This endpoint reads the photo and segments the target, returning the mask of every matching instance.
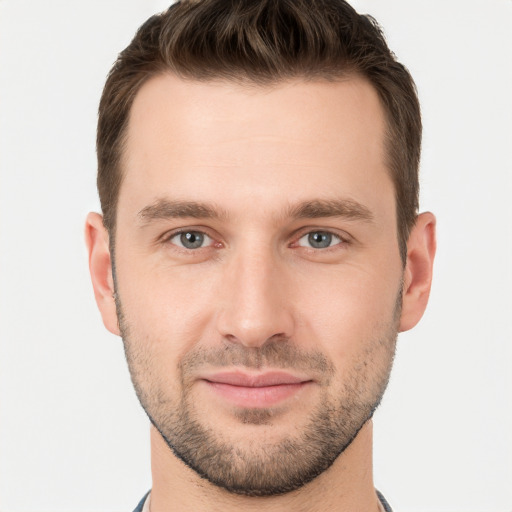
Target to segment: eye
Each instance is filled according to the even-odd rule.
[[[304,247],[308,247],[316,249],[322,249],[329,248],[344,241],[338,236],[332,233],[325,231],[312,231],[301,237],[298,241],[298,245]]]
[[[207,235],[199,231],[191,231],[184,231],[176,233],[169,238],[169,242],[170,242],[179,247],[182,247],[186,249],[198,249],[212,244],[212,239]]]

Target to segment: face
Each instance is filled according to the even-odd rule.
[[[384,162],[385,117],[373,87],[358,77],[338,82],[292,82],[273,87],[245,87],[235,84],[186,82],[167,74],[147,82],[136,97],[130,118],[117,216],[115,255],[117,311],[132,379],[143,407],[176,456],[208,480],[233,492],[250,495],[273,495],[297,489],[327,469],[345,449],[372,414],[386,386],[392,362],[400,314],[403,270],[398,247],[393,186]]]

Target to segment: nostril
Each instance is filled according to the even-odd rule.
[[[223,335],[225,342],[231,345],[234,344],[249,348],[260,348],[273,346],[274,344],[287,343],[291,338],[283,332],[272,334],[268,336],[262,333],[248,332],[247,333],[236,335],[229,333]]]
[[[224,337],[226,341],[227,341],[231,343],[240,343],[240,342],[237,338],[237,337],[232,334],[226,334]]]
[[[222,296],[215,316],[216,330],[227,343],[237,343],[248,347],[261,346],[271,340],[287,339],[294,333],[295,317],[293,308],[289,303],[276,289],[276,282],[269,283],[268,279],[261,280],[256,283],[254,279],[247,281],[239,277],[226,294]]]

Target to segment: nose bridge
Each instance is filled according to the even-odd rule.
[[[241,248],[232,254],[225,269],[225,281],[227,285],[223,291],[218,327],[221,335],[226,339],[240,343],[247,346],[261,346],[271,338],[279,337],[288,338],[292,335],[293,327],[293,317],[286,290],[286,278],[275,250],[267,245],[257,247],[251,247]]]

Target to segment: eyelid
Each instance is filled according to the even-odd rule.
[[[206,249],[213,246],[219,248],[223,247],[224,245],[217,233],[212,233],[211,229],[200,226],[188,226],[173,229],[165,232],[156,239],[156,243],[166,244],[170,243],[178,249],[186,251],[197,251],[201,249]],[[324,249],[326,251],[340,245],[348,245],[354,242],[354,238],[346,232],[330,227],[305,226],[299,229],[292,236],[292,241],[288,247],[301,247],[316,251],[320,250],[311,247],[299,246],[298,241],[305,236],[311,233],[318,232],[328,233],[338,238],[340,242]],[[172,238],[187,232],[197,232],[202,234],[210,239],[210,244],[196,249],[189,249],[170,242]]]
[[[311,249],[321,250],[325,251],[326,249],[330,249],[335,247],[345,242],[340,236],[331,232],[318,230],[316,231],[311,231],[304,234],[298,238],[297,243],[299,247],[303,247]],[[330,235],[332,238],[331,242],[337,242],[324,248],[317,248],[306,245],[301,245],[299,242],[313,233],[321,233]]]
[[[157,243],[170,244],[180,250],[197,252],[201,249],[206,249],[213,246],[221,246],[222,244],[218,239],[219,237],[211,233],[211,230],[202,227],[190,226],[192,227],[186,226],[188,227],[182,227],[167,231],[163,234],[157,239]],[[173,238],[184,233],[188,233],[190,232],[199,233],[210,239],[210,243],[204,246],[200,247],[196,249],[190,249],[180,245],[170,242]]]
[[[213,240],[210,236],[205,233],[193,230],[185,230],[187,231],[178,232],[169,237],[168,241],[182,249],[188,250],[192,250],[196,251],[208,247],[212,245]],[[187,247],[182,244],[180,238],[185,233],[191,233],[200,234],[203,238],[204,245],[194,248]],[[176,242],[171,242],[171,240],[176,240]]]
[[[296,245],[301,238],[312,233],[319,232],[328,233],[340,239],[341,243],[345,244],[349,244],[353,242],[354,238],[346,232],[341,230],[330,227],[307,226],[297,230],[293,236],[293,240],[291,245]],[[333,246],[328,248],[335,247]]]

